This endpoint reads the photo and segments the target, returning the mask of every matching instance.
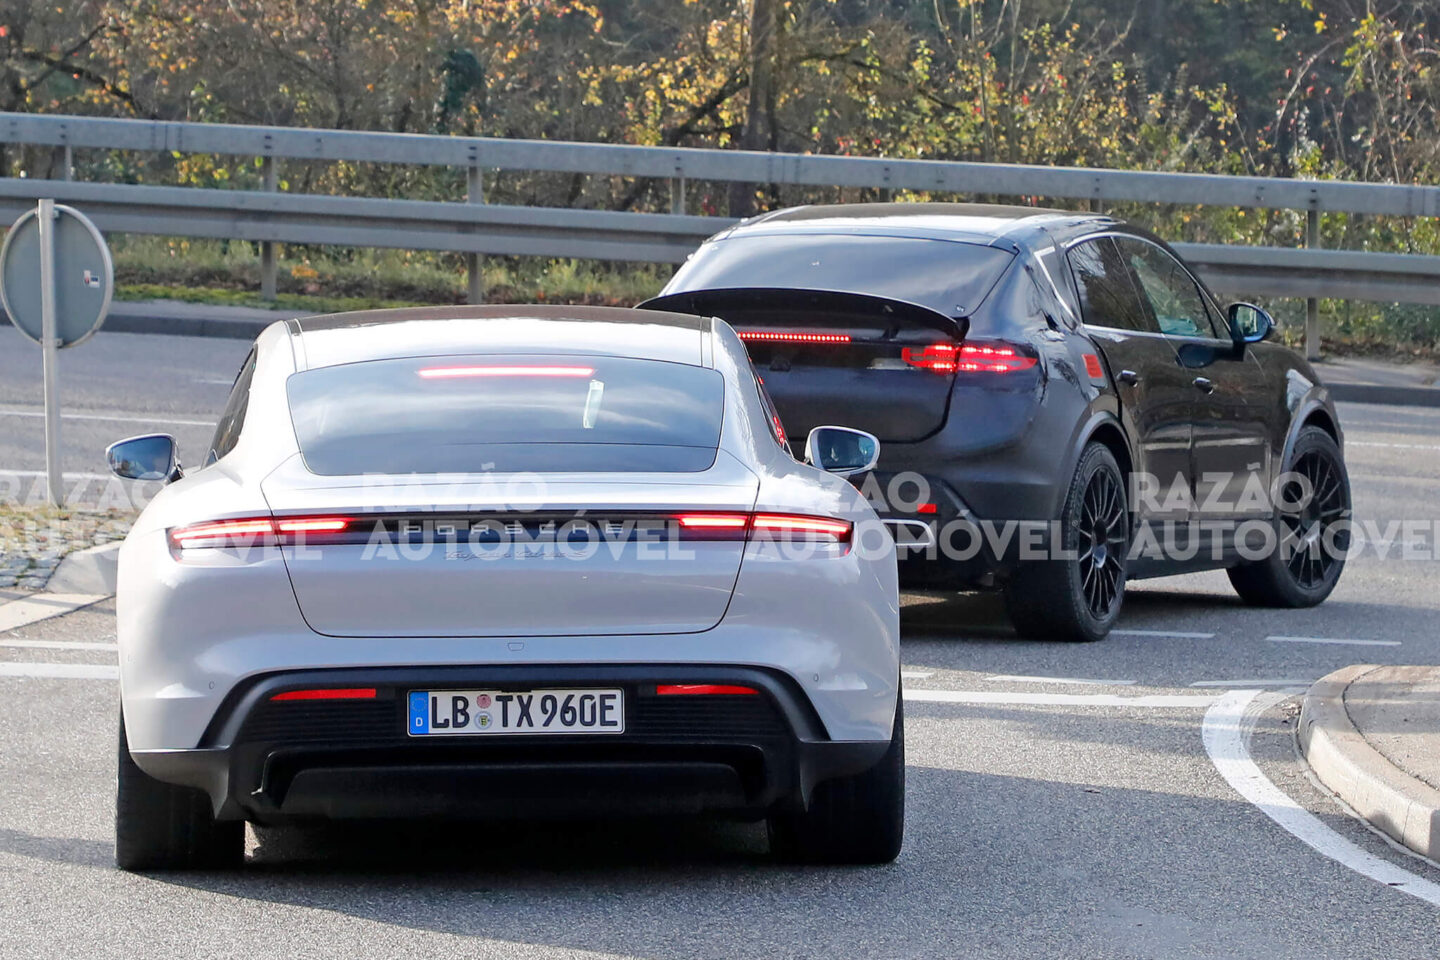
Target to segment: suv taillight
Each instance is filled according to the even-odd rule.
[[[902,351],[902,359],[909,365],[941,374],[964,373],[1010,373],[1031,369],[1037,365],[1039,359],[1024,352],[1018,346],[1002,341],[972,341],[963,343],[935,343],[922,348],[905,347]]]

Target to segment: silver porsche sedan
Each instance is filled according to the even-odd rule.
[[[117,603],[122,685],[115,856],[123,869],[213,868],[241,863],[245,821],[273,825],[340,819],[713,814],[766,820],[775,852],[805,862],[880,863],[897,857],[903,836],[903,753],[896,560],[892,538],[847,477],[869,471],[880,453],[874,436],[834,426],[812,430],[803,463],[795,458],[741,340],[722,320],[626,309],[511,306],[364,312],[273,323],[257,339],[198,467],[182,468],[173,439],[159,434],[120,441],[107,450],[112,471],[124,478],[164,481],[121,548]]]

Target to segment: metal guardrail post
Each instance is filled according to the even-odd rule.
[[[1319,319],[1319,300],[1313,296],[1306,299],[1306,315],[1304,341],[1304,347],[1307,360],[1321,360],[1321,341]],[[1306,232],[1306,248],[1320,250],[1320,217],[1315,198],[1307,211]]]
[[[467,303],[472,304],[480,304],[484,302],[485,290],[481,255],[477,253],[466,253],[467,286]],[[484,204],[483,168],[473,163],[467,169],[467,203],[476,204]]]
[[[686,178],[682,175],[678,175],[670,179],[671,215],[683,215],[686,211]]]
[[[60,160],[58,180],[68,181],[73,179],[73,151],[71,146],[65,145],[58,150],[59,162]]]
[[[274,241],[262,241],[261,246],[261,295],[263,299],[273,301],[277,299],[278,287],[276,250]],[[274,157],[268,155],[261,158],[262,190],[274,193],[278,188],[278,177]]]

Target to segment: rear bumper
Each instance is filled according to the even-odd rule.
[[[804,694],[784,674],[755,668],[718,666],[577,666],[569,665],[319,670],[278,673],[254,679],[228,696],[197,749],[134,751],[135,762],[156,779],[203,789],[219,817],[269,823],[320,819],[554,817],[719,813],[759,816],[776,809],[804,809],[816,783],[866,770],[883,756],[889,741],[830,741]],[[622,687],[626,694],[626,731],[620,735],[473,736],[413,738],[406,734],[405,694],[412,689],[528,689],[577,686]],[[375,700],[273,701],[269,698],[287,688],[375,687]],[[734,683],[756,689],[759,695],[659,697],[657,683]]]

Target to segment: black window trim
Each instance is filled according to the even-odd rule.
[[[1149,244],[1174,260],[1196,285],[1206,308],[1213,308],[1223,324],[1226,320],[1226,313],[1218,307],[1217,301],[1184,260],[1155,241],[1136,233],[1122,230],[1107,230],[1101,232],[1091,233],[1067,242],[1063,248],[1067,258],[1071,249],[1085,242],[1105,237],[1133,239]],[[1083,329],[1117,333],[1132,336],[1159,337],[1175,342],[1233,346],[1232,340],[1215,337],[1200,337],[1160,332],[1142,331],[1091,324],[1085,321],[1082,314],[1080,321]],[[1072,285],[1076,283],[1073,267],[1070,272]]]

